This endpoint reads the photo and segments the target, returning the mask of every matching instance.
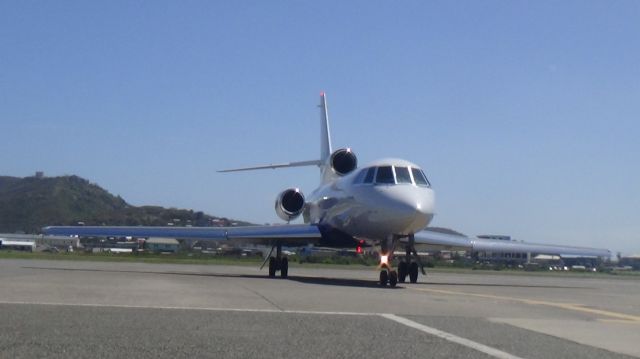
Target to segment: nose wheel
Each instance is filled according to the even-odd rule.
[[[391,262],[396,244],[399,238],[399,237],[395,235],[381,242],[380,259],[381,260],[380,267],[381,269],[379,279],[379,284],[381,287],[385,287],[388,285],[393,288],[397,285],[399,277],[397,272],[391,268]]]
[[[380,271],[379,284],[381,287],[385,287],[388,285],[393,288],[397,286],[398,280],[398,273],[395,271],[387,268]]]

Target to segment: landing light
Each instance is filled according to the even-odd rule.
[[[381,255],[380,260],[380,264],[381,266],[388,265],[388,255]]]

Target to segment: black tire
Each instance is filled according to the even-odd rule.
[[[398,281],[398,273],[395,271],[391,271],[389,274],[389,284],[392,288],[396,287],[396,285]]]
[[[276,258],[274,257],[270,257],[269,262],[269,277],[274,278],[276,274]]]
[[[382,287],[386,287],[389,279],[388,276],[388,274],[386,270],[382,270],[381,272],[380,270],[380,275],[379,280],[380,278],[379,285]]]
[[[283,257],[282,259],[281,257],[281,263],[280,267],[281,275],[282,278],[287,278],[288,276],[288,259],[287,257]]]
[[[418,264],[414,262],[412,262],[409,266],[409,274],[410,282],[413,283],[417,283],[418,275]]]
[[[400,262],[398,266],[398,282],[403,283],[404,283],[408,274],[408,264],[405,262]]]

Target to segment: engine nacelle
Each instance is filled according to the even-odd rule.
[[[305,198],[302,192],[297,188],[291,188],[282,192],[277,196],[275,206],[275,210],[278,217],[286,221],[292,220],[298,217],[302,212],[304,208],[305,202]]]
[[[332,168],[334,172],[342,176],[347,174],[357,168],[357,158],[350,148],[340,149],[336,151],[331,155],[330,159],[330,163]]]

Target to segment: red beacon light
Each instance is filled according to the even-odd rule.
[[[356,253],[358,254],[362,254],[363,252],[363,248],[364,240],[360,240],[357,245],[356,248]]]

